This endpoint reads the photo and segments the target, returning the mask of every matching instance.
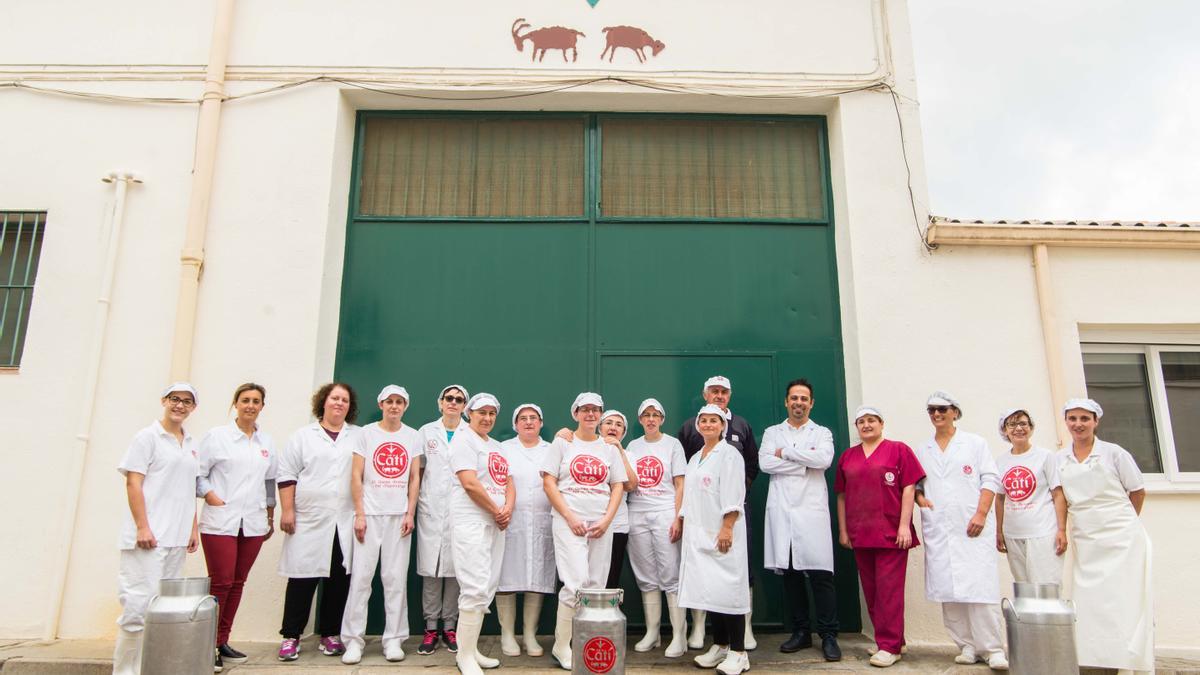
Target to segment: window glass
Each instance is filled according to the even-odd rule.
[[[1179,471],[1200,472],[1200,352],[1161,351],[1160,356]]]
[[[34,283],[37,275],[46,215],[44,212],[0,212],[0,367],[14,367],[20,365],[32,302]]]
[[[1142,471],[1148,473],[1163,473],[1151,402],[1144,353],[1083,353],[1084,371],[1088,395],[1102,405],[1104,414],[1097,432],[1098,437],[1121,446],[1131,453]]]

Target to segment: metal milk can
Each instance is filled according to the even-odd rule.
[[[145,615],[144,640],[142,654],[141,671],[142,675],[210,675],[213,669],[216,629],[218,612],[216,600],[209,592],[209,578],[205,577],[161,579],[159,594],[152,598]]]
[[[624,664],[626,649],[626,618],[619,606],[623,600],[623,589],[581,589],[577,592],[578,606],[573,622],[572,645],[572,675],[624,675]]]
[[[1007,598],[1002,601],[1002,608],[1006,623],[1010,671],[1016,675],[1032,675],[1074,673],[1079,672],[1075,640],[1075,610],[1072,602],[1060,598],[1060,586],[1056,584],[1039,584],[1014,582],[1014,597],[1011,603]]]

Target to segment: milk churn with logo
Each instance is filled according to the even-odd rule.
[[[626,650],[626,618],[619,606],[623,600],[623,589],[581,589],[577,591],[578,607],[573,623],[572,652],[572,675],[624,675],[624,662]]]
[[[161,579],[159,594],[151,600],[145,615],[144,639],[141,666],[142,675],[206,675],[213,672],[213,667],[217,617],[217,601],[209,592],[209,578],[205,577]]]
[[[1002,608],[1006,623],[1009,651],[1010,671],[1017,675],[1051,673],[1078,673],[1078,663],[1075,642],[1075,610],[1072,602],[1060,598],[1060,585],[1051,583],[1043,584],[1014,582],[1014,599],[1003,599]]]

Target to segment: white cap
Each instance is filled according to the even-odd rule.
[[[698,432],[699,430],[698,422],[701,415],[710,414],[717,415],[724,421],[726,426],[728,425],[730,414],[728,411],[722,409],[718,406],[710,404],[705,404],[697,413],[695,419],[695,425]]]
[[[639,405],[637,414],[639,418],[648,408],[653,407],[661,413],[665,420],[665,408],[656,398],[647,398]]]
[[[160,398],[166,398],[173,392],[185,392],[190,393],[198,406],[198,396],[196,390],[190,383],[182,381],[177,381],[166,387],[162,392]]]
[[[1000,437],[1005,441],[1009,440],[1006,430],[1006,422],[1009,418],[1018,413],[1024,413],[1031,419],[1027,410],[1020,408],[1010,408],[1001,413],[998,424]]]
[[[470,398],[466,405],[466,411],[472,411],[487,406],[491,406],[495,408],[498,413],[500,409],[500,405],[497,398],[490,393],[480,392]]]
[[[584,405],[594,405],[603,409],[604,405],[602,398],[599,394],[592,392],[582,392],[574,400],[571,407],[572,417],[578,409]]]
[[[535,411],[540,419],[544,419],[543,411],[537,404],[531,403],[522,403],[515,408],[512,415],[512,426],[514,431],[517,431],[517,417],[522,410],[531,409]]]
[[[377,397],[377,402],[382,402],[392,395],[397,395],[403,398],[406,403],[410,400],[408,392],[404,387],[392,384],[389,384],[380,391]]]
[[[1103,410],[1099,403],[1092,399],[1088,398],[1072,398],[1067,401],[1063,408],[1064,417],[1069,410],[1076,409],[1083,409],[1092,412],[1098,420],[1103,417]]]
[[[870,405],[860,405],[855,412],[854,421],[855,423],[864,416],[868,415],[872,415],[882,420],[884,419],[882,414],[877,407]]]
[[[623,423],[625,430],[618,440],[623,439],[628,430],[628,422],[625,415],[619,411],[614,409],[603,411],[600,419],[601,425],[605,419],[609,417],[619,417]]]
[[[713,386],[716,386],[731,390],[732,389],[730,380],[726,377],[721,375],[717,375],[709,378],[705,381],[703,389],[706,389]]]
[[[457,389],[463,392],[464,398],[470,398],[470,394],[466,388],[460,385],[456,384],[452,384],[443,388],[440,392],[438,396],[438,401],[440,405],[441,398],[451,389]]]
[[[955,398],[947,392],[938,390],[932,393],[927,400],[926,406],[950,406],[956,409],[961,419],[963,415],[961,407]]]

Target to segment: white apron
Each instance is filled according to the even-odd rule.
[[[358,441],[359,427],[346,424],[334,442],[319,424],[315,422],[294,433],[282,453],[279,480],[295,480],[295,534],[285,534],[278,569],[279,575],[292,578],[329,577],[333,539],[336,531],[347,574],[351,571],[354,509],[349,487],[352,449]]]
[[[421,427],[420,432],[424,440],[424,464],[420,487],[416,523],[417,547],[417,573],[426,577],[455,577],[447,516],[450,508],[450,496],[457,479],[450,469],[450,453],[445,428],[440,418]],[[469,428],[464,420],[456,429],[456,434],[465,431]]]
[[[994,491],[998,489],[998,470],[985,442],[979,436],[959,430],[943,452],[932,438],[918,449],[917,456],[927,474],[924,480],[924,493],[933,504],[933,509],[919,508],[923,529],[927,600],[936,602],[980,603],[993,604],[1000,602],[997,552],[995,548],[995,523],[993,510],[989,508],[983,531],[974,538],[967,536],[967,527],[976,510],[981,490],[985,488]]]
[[[760,469],[771,476],[765,514],[763,566],[781,572],[788,569],[833,571],[833,548],[830,509],[825,471],[831,465],[834,454],[832,435],[828,429],[810,421],[798,430],[785,422],[766,429],[759,453]],[[774,456],[777,449],[783,449],[784,458]]]
[[[503,535],[505,539],[504,556],[499,583],[499,592],[526,592],[553,593],[556,585],[556,574],[553,537],[551,525],[551,506],[545,492],[540,471],[543,454],[551,445],[543,440],[534,448],[525,448],[519,439],[513,438],[501,443],[503,453],[509,463],[509,479],[513,480],[517,495],[512,520]]]
[[[1067,462],[1061,469],[1062,486],[1068,503],[1074,549],[1073,596],[1077,611],[1076,638],[1079,663],[1084,666],[1150,671],[1154,670],[1151,547],[1149,538],[1121,483],[1115,474],[1099,462],[1086,460],[1082,463]]]
[[[704,460],[699,450],[688,463],[681,511],[684,521],[682,542],[678,600],[680,606],[734,615],[744,615],[750,611],[745,515],[742,511],[745,495],[745,476],[744,461],[737,449],[722,440]],[[718,552],[716,540],[724,515],[733,511],[740,513],[733,529],[733,544],[727,553]]]

